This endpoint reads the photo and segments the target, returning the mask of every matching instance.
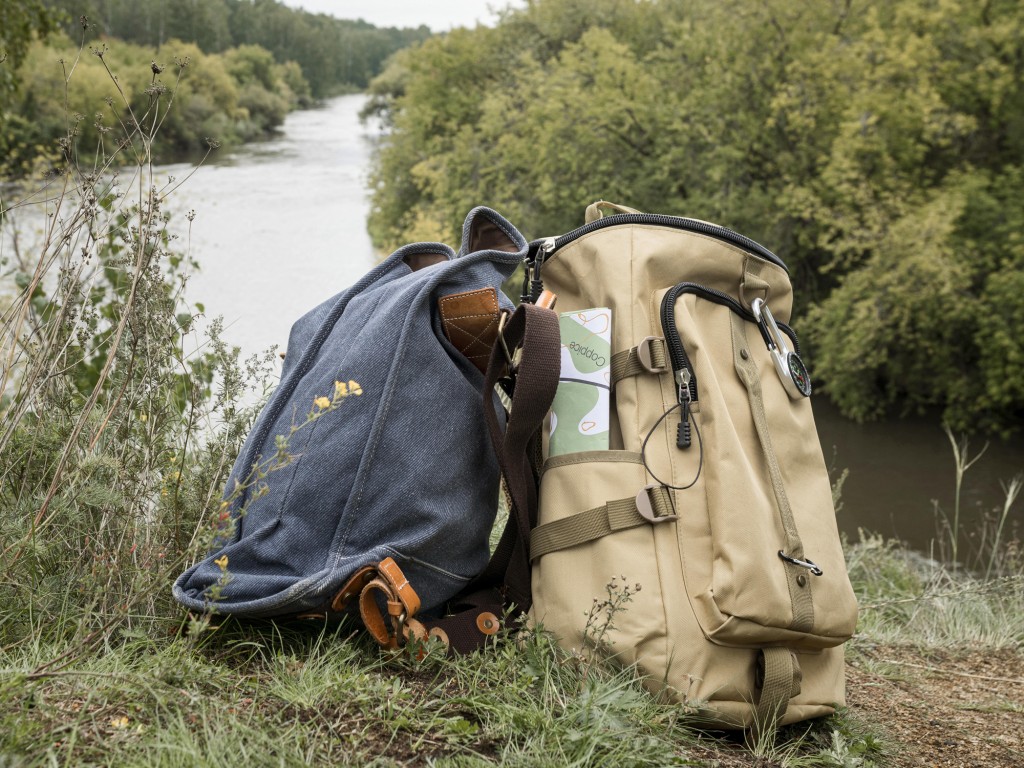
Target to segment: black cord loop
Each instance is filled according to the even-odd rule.
[[[650,439],[658,428],[672,412],[681,407],[685,404],[681,402],[668,409],[654,424],[642,443],[641,458],[645,469],[656,482],[667,489],[676,490],[685,490],[694,486],[700,477],[703,466],[703,446],[701,433],[696,421],[692,414],[692,410],[688,407],[684,409],[685,417],[691,421],[697,437],[699,452],[699,461],[697,473],[691,482],[686,485],[676,486],[665,482],[658,478],[647,463],[646,448]]]

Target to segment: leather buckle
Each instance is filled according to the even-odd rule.
[[[664,346],[664,341],[663,337],[649,336],[643,339],[637,346],[637,359],[641,366],[648,372],[654,374],[659,374],[668,371],[667,366],[656,367],[653,362],[651,344],[655,341],[661,342]]]
[[[638,513],[646,520],[652,524],[657,524],[678,519],[673,510],[673,514],[660,516],[656,514],[650,498],[650,490],[663,487],[659,484],[649,484],[637,494],[635,501]]]

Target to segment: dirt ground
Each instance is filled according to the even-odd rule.
[[[877,723],[901,747],[893,765],[904,767],[974,768],[983,766],[997,768],[1024,768],[1024,654],[1011,650],[921,654],[911,649],[880,646],[862,650],[847,663],[847,703],[853,711],[861,713],[867,721]]]
[[[893,749],[887,764],[896,768],[1024,768],[1024,653],[1017,651],[930,652],[926,654],[914,649],[889,646],[862,647],[847,656],[847,703],[852,715],[867,724]],[[691,756],[718,768],[775,768],[778,764],[771,760],[754,758],[737,743],[726,741],[691,752]]]

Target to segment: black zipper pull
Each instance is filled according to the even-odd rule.
[[[677,428],[677,448],[684,449],[691,447],[692,439],[690,421],[690,413],[691,399],[690,386],[691,375],[688,369],[683,368],[675,372],[674,376],[677,384],[677,395],[681,408],[681,420]]]
[[[541,275],[541,270],[546,259],[554,252],[556,245],[556,238],[552,237],[548,237],[543,240],[538,251],[533,267],[530,283],[530,303],[536,303],[544,289],[543,281]]]

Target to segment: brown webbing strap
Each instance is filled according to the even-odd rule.
[[[758,654],[755,683],[762,690],[755,710],[754,734],[772,732],[787,710],[789,700],[800,693],[802,680],[802,672],[796,655],[787,648],[763,648]]]
[[[664,342],[661,338],[650,338],[645,340],[644,344],[613,354],[611,361],[611,382],[613,386],[623,379],[647,373],[663,372],[668,370],[669,363]]]

